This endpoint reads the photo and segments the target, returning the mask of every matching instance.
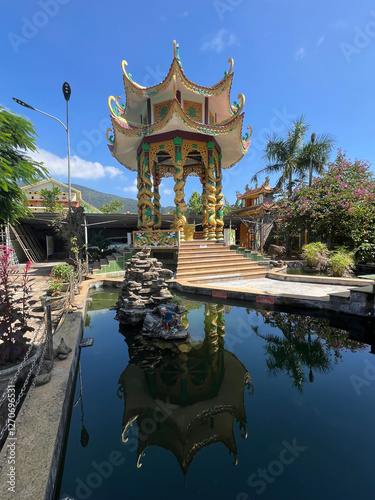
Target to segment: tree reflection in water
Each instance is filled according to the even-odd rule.
[[[265,323],[278,330],[279,334],[263,334],[259,332],[259,326],[252,326],[252,330],[261,338],[266,341],[265,348],[267,366],[269,375],[276,376],[281,372],[285,372],[291,379],[292,385],[302,393],[304,384],[308,379],[311,384],[314,380],[314,373],[328,373],[342,357],[342,353],[346,350],[353,352],[367,348],[362,343],[349,339],[347,330],[330,327],[327,319],[280,312],[260,311]]]

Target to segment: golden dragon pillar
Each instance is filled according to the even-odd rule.
[[[222,156],[220,153],[218,156],[217,172],[216,183],[216,203],[215,207],[216,213],[216,241],[223,241],[224,237],[223,232],[224,221],[223,220],[223,210],[224,202],[223,204],[222,181],[222,177],[221,160]]]
[[[216,180],[215,176],[214,147],[214,142],[207,142],[208,154],[208,164],[206,180],[206,198],[207,202],[208,222],[208,240],[216,240]]]
[[[149,160],[149,153],[150,145],[145,142],[142,146],[143,153],[142,154],[142,177],[143,185],[140,193],[141,215],[141,230],[149,230],[153,228],[154,224],[153,209],[152,198],[153,194],[151,189],[152,189],[151,173],[150,169]]]
[[[175,148],[175,161],[174,180],[175,184],[174,188],[175,196],[174,203],[175,201],[174,226],[175,229],[180,231],[180,240],[184,242],[184,232],[183,227],[186,222],[186,218],[184,214],[187,210],[187,206],[184,200],[184,187],[183,172],[182,149],[183,139],[179,137],[175,137],[173,141]]]

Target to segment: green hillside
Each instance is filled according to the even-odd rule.
[[[124,208],[123,212],[137,213],[137,199],[127,198],[111,194],[103,193],[87,187],[80,185],[71,183],[71,186],[81,192],[83,200],[89,203],[95,207],[99,209],[103,205],[112,202],[113,200],[117,200],[123,204]],[[164,214],[174,211],[174,207],[169,206],[169,207],[161,207],[161,213]]]

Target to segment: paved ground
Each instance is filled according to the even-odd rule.
[[[317,297],[327,297],[331,293],[348,291],[356,286],[329,285],[325,284],[307,283],[280,281],[267,278],[259,278],[261,279],[222,281],[216,281],[213,283],[207,283],[206,286],[211,286],[213,289],[218,287],[229,290],[238,290],[250,292],[256,292],[269,293],[273,295],[285,295]]]

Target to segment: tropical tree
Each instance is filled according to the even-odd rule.
[[[24,118],[6,110],[0,106],[0,224],[8,221],[15,222],[21,217],[31,215],[31,211],[24,204],[27,198],[18,184],[21,180],[27,184],[32,184],[48,176],[48,171],[39,163],[33,160],[27,154],[28,151],[36,152],[35,132],[32,123]]]
[[[197,191],[194,191],[188,201],[188,213],[191,215],[202,215],[203,213],[203,207],[202,198],[201,194]]]
[[[124,206],[119,200],[115,199],[114,200],[110,202],[105,204],[100,208],[101,212],[106,213],[116,214],[123,213],[124,209]]]
[[[268,173],[279,173],[281,174],[275,185],[276,189],[284,188],[291,197],[293,186],[296,177],[299,179],[304,179],[312,164],[312,170],[321,175],[324,171],[324,166],[327,162],[333,146],[334,138],[328,134],[323,134],[319,136],[313,141],[305,143],[305,137],[309,127],[306,122],[303,114],[299,119],[294,121],[292,129],[288,131],[286,139],[280,138],[275,135],[269,136],[264,156],[268,163],[266,167],[255,173],[251,180],[257,182],[259,174]]]
[[[63,212],[63,205],[59,203],[59,196],[61,193],[57,187],[53,187],[52,190],[44,189],[41,190],[42,206],[46,207],[46,211],[52,213],[59,213]]]

